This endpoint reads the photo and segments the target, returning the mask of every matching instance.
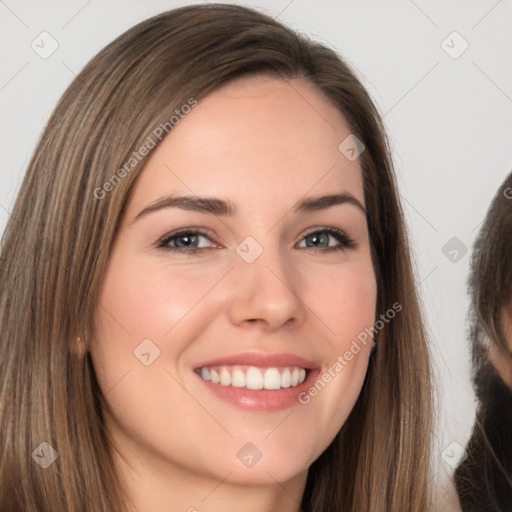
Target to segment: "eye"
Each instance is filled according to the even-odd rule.
[[[218,247],[211,239],[209,235],[201,230],[190,228],[185,228],[167,235],[157,243],[157,248],[168,251],[191,254]],[[312,252],[321,252],[345,250],[355,246],[355,242],[344,232],[335,228],[322,228],[307,233],[297,247],[306,249]]]
[[[157,247],[161,249],[178,252],[195,253],[201,250],[212,248],[205,240],[209,240],[213,245],[213,243],[207,234],[199,230],[187,228],[167,235],[159,242]]]
[[[355,246],[355,242],[347,234],[340,230],[333,228],[322,228],[308,233],[298,245],[298,247],[309,249],[314,252],[321,251],[323,252],[328,251],[345,250]],[[333,241],[335,245],[331,245]]]

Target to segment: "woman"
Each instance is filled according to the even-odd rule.
[[[463,511],[507,512],[512,510],[512,295],[512,270],[509,263],[512,252],[512,174],[507,177],[498,191],[491,205],[474,247],[469,284],[472,302],[471,317],[471,335],[474,370],[474,385],[479,403],[472,435],[466,448],[467,457],[456,470],[455,481]]]
[[[348,66],[331,50],[291,31],[270,17],[240,6],[216,4],[178,8],[138,24],[104,49],[78,75],[55,110],[31,162],[3,240],[1,268],[2,385],[1,390],[2,453],[0,507],[9,511],[213,510],[360,511],[427,511],[431,412],[430,365],[402,215],[384,131],[372,100]]]

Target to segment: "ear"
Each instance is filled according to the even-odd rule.
[[[495,344],[490,342],[489,351],[489,358],[497,372],[506,385],[512,390],[512,362],[510,354],[506,352]]]
[[[88,350],[88,341],[86,337],[77,337],[72,340],[70,348],[71,353],[81,358],[85,357]]]

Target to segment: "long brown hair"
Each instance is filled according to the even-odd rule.
[[[512,266],[510,262],[512,255],[512,174],[510,174],[496,193],[474,246],[470,269],[469,288],[471,298],[470,321],[470,335],[473,363],[473,381],[478,401],[475,421],[472,434],[466,448],[467,456],[455,471],[455,481],[461,504],[464,511],[507,512],[512,508],[512,392],[500,377],[489,356],[489,344],[494,344],[508,366],[512,368],[512,355],[503,328],[502,313],[510,310],[512,299]]]
[[[432,404],[429,355],[416,291],[402,212],[398,199],[388,146],[378,112],[356,74],[333,50],[298,34],[262,13],[236,5],[212,4],[179,8],[153,17],[128,30],[93,58],[63,95],[44,132],[30,164],[3,238],[0,269],[1,394],[0,409],[1,432],[0,507],[11,512],[124,511],[123,493],[112,462],[111,444],[101,416],[105,401],[95,379],[90,357],[72,349],[74,339],[85,332],[94,337],[93,316],[99,287],[126,198],[151,152],[127,169],[114,186],[103,187],[163,123],[192,98],[198,101],[229,80],[251,73],[264,73],[286,81],[299,77],[315,85],[344,116],[352,131],[366,146],[361,156],[369,232],[378,286],[377,318],[397,302],[403,309],[377,333],[377,343],[358,402],[337,437],[310,469],[303,499],[304,511],[425,512],[429,503],[428,483]],[[59,457],[44,471],[32,460],[31,454],[44,440],[55,449]]]

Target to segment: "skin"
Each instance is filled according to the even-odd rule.
[[[377,290],[365,213],[350,202],[314,212],[293,213],[293,206],[303,198],[348,192],[365,206],[360,160],[349,161],[337,147],[351,132],[340,113],[310,84],[301,80],[285,81],[255,75],[234,80],[203,99],[172,131],[156,149],[137,180],[128,201],[102,283],[96,317],[96,334],[90,349],[99,383],[107,401],[106,424],[119,451],[115,458],[135,511],[182,511],[299,511],[309,466],[325,450],[345,422],[358,397],[367,370],[370,342],[307,406],[299,403],[288,409],[272,412],[243,410],[216,397],[192,370],[198,363],[238,353],[292,353],[316,362],[324,370],[346,351],[360,332],[374,324]],[[223,198],[232,202],[238,211],[232,218],[168,207],[134,219],[145,208],[169,193]],[[200,238],[201,253],[175,253],[155,248],[159,239],[183,227],[205,228],[209,236]],[[309,228],[337,227],[354,240],[354,247],[328,252],[324,248],[341,245],[334,237],[324,238],[316,254],[307,249]],[[161,350],[160,356],[148,367],[134,357],[134,349],[148,337]],[[250,265],[236,253],[236,246],[249,235],[263,248],[263,253]],[[254,444],[263,456],[251,469],[243,466],[236,454],[248,441]]]
[[[493,342],[489,342],[489,356],[498,373],[507,386],[512,390],[512,362],[511,358],[512,350],[512,309],[510,306],[504,310],[501,316],[504,334],[508,344],[508,353],[500,346]]]

